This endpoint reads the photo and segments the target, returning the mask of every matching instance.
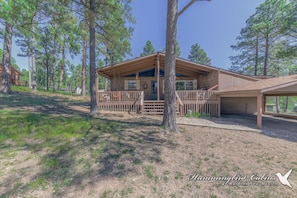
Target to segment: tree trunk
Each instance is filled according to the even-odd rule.
[[[96,38],[95,27],[95,0],[90,0],[90,13],[89,23],[90,43],[90,87],[90,95],[91,99],[90,110],[90,115],[94,115],[97,114],[98,110],[96,99],[96,94],[97,90],[96,83],[96,68],[95,55],[96,57],[95,50],[95,42]]]
[[[31,54],[28,48],[28,85],[31,90]]]
[[[62,49],[62,61],[60,65],[60,71],[61,69],[59,79],[58,90],[61,90],[63,81],[65,66],[65,59],[66,61],[65,57],[66,59],[65,54],[65,37],[64,39]]]
[[[50,80],[49,67],[48,58],[47,56],[46,65],[46,79],[47,77],[46,81],[47,87],[46,85],[46,89],[48,92],[50,85]]]
[[[279,98],[279,96],[276,96],[275,100],[276,104],[276,111],[278,115],[280,112]]]
[[[32,38],[32,91],[35,92],[37,91],[36,75],[36,71],[35,56],[35,28],[33,23],[32,25],[32,33],[33,31]]]
[[[285,109],[284,110],[287,114],[289,110],[288,111],[289,100],[289,96],[286,96],[285,105]]]
[[[267,32],[265,40],[265,53],[264,62],[263,75],[266,76],[267,76],[267,68],[268,64],[269,50],[269,36]]]
[[[258,67],[258,63],[259,49],[259,34],[257,30],[256,37],[256,49],[255,64],[255,68],[254,75],[257,76]]]
[[[168,0],[167,22],[166,35],[166,41],[165,64],[165,77],[164,110],[163,121],[162,125],[164,126],[165,131],[174,132],[179,132],[176,124],[176,98],[175,94],[176,86],[175,80],[176,76],[176,35],[177,29],[178,7],[178,0]]]
[[[1,87],[0,92],[4,94],[9,94],[12,92],[10,87],[11,71],[11,57],[12,41],[12,37],[13,27],[10,23],[6,22],[5,24],[5,28],[4,43],[3,48],[2,67],[2,83]]]
[[[82,46],[82,79],[81,77],[82,81],[81,83],[82,91],[82,96],[86,96],[86,62],[87,56],[86,58],[87,54],[87,44],[85,38],[82,38],[82,43],[83,41]]]
[[[55,31],[54,38],[54,44],[53,49],[54,47],[53,58],[53,81],[52,79],[53,83],[53,93],[56,93],[56,69],[57,55],[56,56],[57,52],[57,34]]]

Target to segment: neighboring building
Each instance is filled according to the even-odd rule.
[[[20,78],[22,74],[17,70],[15,68],[11,67],[11,74],[10,83],[13,85],[21,85],[21,83]],[[0,62],[0,86],[2,83],[2,65]]]

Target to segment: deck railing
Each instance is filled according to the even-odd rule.
[[[97,94],[97,104],[100,110],[101,109],[106,110],[121,111],[125,111],[140,112],[143,107],[143,103],[144,95],[143,91],[102,91],[104,92],[98,91]]]
[[[141,91],[110,91],[102,92],[98,91],[97,93],[97,97],[99,102],[103,102],[126,101],[135,101],[138,97],[139,99],[139,93],[140,95]]]
[[[220,102],[216,94],[216,91],[208,90],[188,90],[184,91],[176,91],[176,92],[183,104],[180,108],[183,110],[179,110],[184,113],[184,114],[190,112],[188,111],[195,112],[200,112],[198,113],[214,116],[219,116],[220,112],[219,109],[220,107],[219,102]]]
[[[215,116],[219,116],[220,108],[219,102],[221,102],[217,96],[215,91],[203,90],[188,90],[184,91],[176,91],[176,105],[177,109],[182,116],[189,111],[202,113],[208,115]],[[139,112],[143,113],[144,103],[144,91],[109,91],[103,92],[97,91],[97,102],[99,109],[116,111]]]
[[[176,92],[181,100],[183,101],[187,100],[194,101],[213,100],[217,100],[216,99],[215,91],[199,90],[188,90],[182,91],[178,90]]]
[[[176,106],[178,109],[178,113],[179,111],[180,115],[184,115],[183,107],[183,103],[179,96],[177,92],[175,92],[176,98],[176,104],[177,102]]]

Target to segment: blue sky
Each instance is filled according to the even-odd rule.
[[[177,40],[181,48],[181,57],[187,59],[192,45],[198,43],[206,52],[211,59],[212,65],[218,67],[226,69],[231,66],[228,56],[238,54],[229,47],[231,45],[236,43],[236,37],[239,36],[240,30],[245,26],[245,22],[248,18],[250,16],[255,13],[255,9],[265,0],[212,0],[210,1],[202,1],[194,3],[190,8],[179,17],[177,29]],[[147,40],[151,41],[157,51],[161,51],[164,48],[166,39],[166,26],[167,0],[135,0],[132,4],[134,15],[137,21],[132,40],[132,48],[133,56],[139,56],[143,49]],[[179,10],[180,10],[191,0],[179,0]]]
[[[237,53],[230,48],[231,45],[236,43],[236,38],[239,34],[240,30],[245,26],[245,21],[255,12],[255,8],[265,1],[263,0],[212,0],[210,1],[202,1],[194,3],[188,10],[179,17],[177,29],[177,40],[181,48],[181,57],[187,59],[192,45],[198,43],[206,52],[212,61],[212,66],[228,69],[231,65],[228,57]],[[166,35],[167,0],[134,0],[132,4],[133,12],[137,22],[134,26],[133,36],[131,41],[133,57],[127,57],[130,58],[137,57],[142,52],[147,40],[151,41],[157,51],[161,51],[165,47]],[[13,46],[13,57],[17,59],[17,64],[22,68],[27,68],[27,59],[18,57],[16,55],[19,50],[17,46]],[[179,10],[180,10],[191,0],[179,0]],[[80,59],[78,56],[76,60]]]

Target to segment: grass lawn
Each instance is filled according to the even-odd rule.
[[[104,197],[134,197],[138,198],[151,197],[207,197],[211,198],[228,197],[297,197],[297,143],[269,137],[259,133],[230,130],[207,127],[179,126],[181,134],[164,134],[159,121],[154,119],[140,116],[133,116],[123,113],[102,112],[94,118],[89,117],[85,99],[79,97],[55,95],[44,93],[35,94],[20,90],[12,95],[0,95],[0,197]],[[275,174],[279,172],[283,175],[291,169],[293,170],[289,178],[292,188],[282,185]],[[232,181],[213,180],[224,177],[233,177]]]

